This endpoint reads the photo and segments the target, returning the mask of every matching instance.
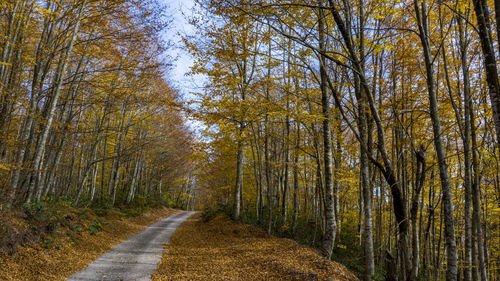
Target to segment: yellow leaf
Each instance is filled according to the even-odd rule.
[[[0,170],[4,170],[9,171],[12,169],[10,167],[4,164],[1,164],[0,162]]]

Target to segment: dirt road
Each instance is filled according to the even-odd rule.
[[[84,281],[111,280],[116,281],[121,280],[125,281],[134,280],[151,280],[151,276],[155,271],[163,253],[164,245],[168,243],[171,236],[180,224],[195,213],[193,212],[180,212],[152,225],[142,232],[136,235],[116,246],[110,251],[100,257],[84,269],[76,273],[67,279],[69,281]]]

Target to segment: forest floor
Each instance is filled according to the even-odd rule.
[[[343,265],[324,259],[315,249],[301,245],[292,240],[274,237],[256,227],[231,221],[225,214],[219,214],[206,223],[201,220],[199,213],[190,218],[180,226],[171,238],[170,244],[166,246],[166,251],[152,279],[156,281],[165,280],[318,280],[353,281],[359,279]]]
[[[359,281],[354,274],[341,264],[324,259],[315,249],[301,245],[292,240],[274,237],[256,227],[231,221],[227,215],[219,214],[208,221],[203,221],[199,212],[177,228],[165,250],[157,269],[152,278],[154,281],[167,280],[320,280]],[[49,234],[41,235],[38,242],[33,241],[17,247],[12,253],[0,252],[0,280],[31,280],[64,280],[74,273],[82,269],[121,242],[145,229],[149,226],[178,212],[174,209],[158,208],[136,216],[126,215],[117,210],[109,210],[104,214],[98,215],[91,209],[66,209],[59,211],[51,211],[51,218],[57,217],[57,227]],[[17,213],[10,216],[2,215],[0,224],[12,223],[24,224]],[[35,226],[31,220],[24,223],[30,223],[29,228]],[[48,225],[37,225],[38,229]],[[16,229],[24,229],[21,225]],[[36,212],[35,217],[41,217]]]
[[[37,280],[46,281],[64,280],[72,274],[84,268],[98,257],[107,252],[116,245],[133,235],[140,232],[150,225],[178,212],[178,210],[163,208],[152,209],[138,216],[131,216],[116,210],[110,210],[100,216],[90,209],[70,209],[70,212],[67,208],[60,212],[50,212],[52,223],[42,226],[45,227],[55,224],[59,225],[51,234],[42,235],[39,242],[34,241],[23,246],[18,246],[13,253],[0,252],[0,280],[33,281]],[[24,214],[20,215],[14,214],[2,214],[0,225],[3,231],[0,235],[2,239],[8,238],[5,232],[5,225],[16,225],[15,229],[10,231],[9,235],[14,235],[13,231],[18,233],[25,230],[24,223],[28,228],[39,227],[23,218]],[[36,213],[35,216],[39,218],[42,214]]]

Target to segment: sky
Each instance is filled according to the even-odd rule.
[[[165,14],[172,19],[172,24],[165,32],[165,39],[175,45],[167,51],[167,55],[173,58],[171,71],[167,74],[168,78],[181,93],[184,96],[189,96],[189,93],[195,91],[197,87],[201,87],[202,81],[196,81],[195,78],[186,76],[186,75],[193,63],[193,58],[186,52],[181,39],[183,35],[194,33],[194,29],[189,23],[187,18],[192,14],[191,10],[194,6],[194,0],[161,0],[168,5],[168,9]]]
[[[194,99],[193,92],[199,91],[205,81],[202,76],[186,76],[193,64],[193,59],[185,49],[181,40],[182,36],[186,35],[190,35],[194,33],[194,28],[189,24],[188,19],[192,14],[192,9],[195,5],[194,0],[161,0],[169,7],[165,13],[172,21],[171,26],[165,31],[164,38],[172,43],[173,47],[168,50],[166,55],[172,58],[172,66],[166,77],[180,93],[184,101],[190,101]],[[187,118],[187,123],[194,132],[199,136],[200,130],[204,128],[200,123],[193,119]]]

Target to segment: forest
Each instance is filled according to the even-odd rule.
[[[1,1],[2,37],[0,71],[0,190],[3,202],[9,205],[47,200],[67,200],[77,205],[106,204],[111,206],[130,203],[134,200],[186,200],[185,190],[167,191],[174,187],[186,188],[189,183],[179,184],[193,167],[190,158],[192,137],[177,106],[181,98],[163,76],[165,62],[159,58],[164,46],[159,34],[166,24],[161,14],[153,13],[155,2],[133,1]]]
[[[194,59],[189,74],[203,85],[185,96],[171,83],[165,54],[168,44],[161,36],[172,20],[161,13],[163,2],[156,0],[0,0],[0,211],[35,204],[52,204],[63,201],[75,207],[104,206],[108,208],[159,204],[203,212],[202,218],[225,212],[235,221],[252,224],[273,235],[291,239],[316,248],[325,257],[345,265],[363,280],[480,280],[500,281],[500,0],[410,0],[392,1],[370,0],[197,0],[187,17],[195,32],[182,35],[182,47]]]

